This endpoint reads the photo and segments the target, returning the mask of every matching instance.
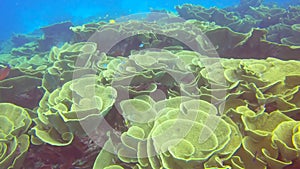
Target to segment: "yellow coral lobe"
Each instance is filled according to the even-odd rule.
[[[112,24],[116,23],[116,21],[112,19],[108,21],[110,22],[108,23]]]

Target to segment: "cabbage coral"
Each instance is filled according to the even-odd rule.
[[[31,124],[31,119],[29,115],[26,110],[20,107],[10,103],[0,103],[0,124],[1,122],[0,131],[0,168],[14,169],[18,169],[22,167],[22,164],[24,160],[25,156],[30,144],[29,137],[26,133]]]
[[[298,131],[298,123],[293,118],[299,107],[297,101],[299,83],[297,82],[299,70],[294,68],[300,63],[293,61],[284,62],[270,57],[266,61],[252,60],[236,60],[208,58],[189,52],[180,52],[172,54],[161,52],[139,52],[131,54],[128,59],[120,57],[115,59],[107,65],[107,69],[99,76],[113,84],[117,84],[116,88],[123,85],[132,96],[120,100],[119,106],[126,125],[128,129],[119,137],[113,133],[108,134],[109,138],[94,164],[94,168],[125,168],[129,166],[133,168],[228,168],[234,167],[239,168],[266,168],[270,166],[274,168],[282,168],[291,164],[298,156],[299,151],[297,143]],[[145,96],[142,91],[132,93],[130,88],[140,81],[156,85],[165,84],[169,90],[165,91],[167,98],[157,98],[148,91],[149,95]],[[169,78],[162,73],[176,71],[177,69],[182,73],[191,74],[191,79],[187,81]],[[286,137],[280,136],[281,125],[286,125],[285,129],[289,130],[290,135]],[[160,54],[167,55],[166,60],[155,58]],[[150,61],[146,63],[141,62],[140,57]],[[131,79],[130,83],[123,83],[124,79]],[[286,160],[281,157],[282,153],[286,155]],[[185,60],[180,56],[191,57]],[[202,135],[206,135],[205,139],[201,140]],[[108,162],[102,163],[103,158]],[[177,77],[183,77],[176,73]],[[169,55],[172,59],[168,60]]]
[[[146,96],[141,96],[131,100],[125,100],[121,102],[124,118],[128,121],[129,129],[121,135],[121,142],[115,145],[117,153],[117,157],[124,163],[135,163],[136,167],[149,168],[193,168],[198,167],[202,168],[210,166],[212,167],[218,165],[222,167],[223,163],[219,161],[225,161],[231,158],[231,157],[241,144],[242,137],[237,127],[229,118],[217,116],[218,110],[210,103],[203,100],[197,100],[186,97],[177,97],[157,102],[155,102]],[[111,161],[111,159],[106,159],[105,153],[100,153],[98,159],[100,160]],[[105,167],[101,162],[96,161],[94,168]]]
[[[117,94],[114,88],[108,86],[104,86],[97,83],[97,79],[94,77],[87,77],[73,80],[66,83],[60,88],[58,88],[51,93],[46,93],[42,99],[38,110],[38,118],[35,119],[36,126],[32,129],[35,133],[36,139],[34,139],[36,144],[41,140],[52,145],[67,145],[72,142],[74,135],[83,136],[85,132],[81,125],[85,121],[90,121],[94,122],[102,119],[108,113],[114,102]]]

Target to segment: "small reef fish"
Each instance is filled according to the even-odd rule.
[[[6,78],[9,74],[11,68],[9,64],[6,64],[6,67],[0,69],[0,81]]]
[[[143,48],[144,46],[144,44],[142,42],[139,46],[139,48]]]

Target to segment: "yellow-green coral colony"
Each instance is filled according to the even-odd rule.
[[[59,164],[51,163],[52,155],[47,163],[37,162],[36,167],[69,167],[69,163],[75,168],[113,169],[288,169],[300,166],[300,39],[300,24],[293,22],[299,18],[300,7],[289,7],[289,12],[276,6],[272,8],[255,4],[250,7],[244,4],[254,3],[241,1],[241,4],[233,9],[236,13],[216,8],[206,8],[189,4],[175,7],[179,15],[187,20],[174,21],[179,18],[171,16],[155,22],[131,21],[121,22],[116,21],[88,23],[81,26],[72,26],[68,21],[54,26],[69,25],[68,32],[73,34],[73,39],[59,46],[53,46],[47,51],[45,46],[41,46],[48,34],[37,43],[31,42],[12,49],[9,54],[0,54],[0,63],[5,62],[12,66],[8,76],[0,81],[0,169],[24,169],[32,155],[40,152],[32,150],[51,150],[63,161]],[[65,159],[64,154],[69,151],[73,154],[72,158],[80,151],[84,156],[77,159]],[[268,13],[277,18],[287,15],[292,19],[281,18],[281,24],[274,24]],[[123,37],[127,38],[111,46],[108,40],[110,36],[116,39]],[[46,156],[53,152],[44,152],[36,156]],[[100,41],[95,34],[105,35]],[[279,36],[278,32],[286,30],[285,35]],[[43,28],[46,32],[51,30],[51,26]],[[245,8],[244,17],[239,16]]]
[[[225,73],[220,78],[226,78],[227,85],[213,89],[200,90],[201,86],[196,86],[198,96],[188,92],[186,96],[179,96],[156,102],[146,96],[141,96],[128,100],[124,100],[120,103],[123,115],[127,121],[128,131],[123,133],[121,137],[121,142],[114,145],[108,141],[109,146],[114,146],[118,154],[111,154],[108,161],[115,161],[111,159],[119,159],[119,167],[114,163],[104,165],[100,161],[107,157],[107,152],[100,153],[93,168],[105,168],[122,167],[122,163],[130,163],[135,168],[234,168],[281,168],[290,164],[299,157],[299,152],[297,135],[299,122],[294,120],[299,109],[296,99],[299,84],[289,78],[298,78],[299,71],[294,65],[299,65],[298,61],[282,61],[272,58],[266,60],[238,60],[222,59],[220,61]],[[217,108],[211,103],[213,96],[209,96],[213,91],[224,90],[228,90],[222,99],[228,99]],[[192,52],[184,52],[187,57],[192,56],[193,60],[189,66],[200,66],[192,63],[202,59],[210,59],[198,56]],[[139,58],[133,54],[125,62],[118,62],[114,69],[131,62],[132,58]],[[205,141],[201,142],[201,131],[208,135]],[[283,134],[279,136],[275,133],[287,133],[282,131],[284,125],[291,127],[284,127],[290,135]],[[169,71],[168,65],[158,67],[160,70]],[[132,70],[138,70],[140,64],[133,60],[136,65]],[[124,71],[117,78],[129,76]],[[210,80],[216,77],[201,76]],[[180,52],[173,57],[180,59]],[[157,59],[156,64],[164,64]],[[155,79],[155,74],[149,77]],[[278,156],[284,153],[284,158]],[[191,70],[183,69],[182,72]],[[148,56],[154,55],[150,52]],[[147,71],[152,69],[147,67]],[[140,72],[136,72],[138,77]],[[203,68],[209,69],[209,66]]]
[[[50,135],[38,126],[34,128],[36,132],[35,136],[50,144],[57,145],[68,145],[73,137],[68,137],[64,144],[60,141],[66,133],[73,133],[80,135],[79,131],[74,125],[68,125],[68,119],[72,118],[72,109],[80,110],[81,102],[85,109],[102,109],[104,100],[109,101],[111,106],[117,96],[116,91],[126,90],[136,98],[121,101],[120,106],[129,131],[122,133],[120,144],[114,145],[108,141],[105,145],[115,146],[117,153],[108,156],[109,152],[100,152],[93,168],[122,168],[122,163],[129,163],[138,168],[211,168],[216,167],[220,168],[228,166],[241,168],[251,166],[252,168],[281,167],[288,165],[299,156],[298,133],[298,122],[293,120],[299,107],[296,96],[299,83],[290,79],[297,78],[299,62],[295,61],[282,61],[272,58],[265,60],[242,60],[220,59],[224,74],[218,78],[202,73],[210,67],[199,64],[210,59],[193,52],[183,51],[176,53],[163,51],[159,52],[134,53],[127,58],[108,58],[92,64],[100,65],[104,63],[108,63],[97,77],[81,78],[72,82],[68,82],[44,97],[40,103],[39,114],[39,120],[47,126],[52,119],[51,124],[60,124],[65,126],[53,126],[61,136],[57,138]],[[162,84],[180,87],[177,93],[185,91],[186,96],[174,96],[176,91],[167,91],[171,98],[157,102],[148,96],[153,90],[134,91],[131,85],[139,83],[134,80],[128,85],[125,80],[136,78],[143,82],[156,81]],[[110,89],[98,86],[108,91],[109,96],[97,95],[98,92],[89,94],[89,84],[99,80],[114,86]],[[179,85],[176,79],[165,80],[170,74],[175,72],[181,74],[193,73],[194,79],[189,83]],[[291,135],[287,137],[279,136],[281,125],[292,124]],[[81,101],[72,105],[71,93],[81,96]],[[227,91],[222,97],[216,98],[211,93],[219,91]],[[227,101],[215,107],[210,101],[227,99]],[[197,95],[185,90],[186,86],[194,86]],[[113,163],[105,164],[101,162],[105,159],[111,162],[118,158],[120,163]],[[211,80],[220,86],[211,89],[208,85]],[[154,62],[140,62],[139,58],[146,58]],[[201,135],[200,130],[208,136],[201,142]],[[287,158],[278,159],[281,153],[286,153]],[[169,56],[161,60],[157,57],[161,55]],[[86,99],[84,95],[95,96]],[[184,60],[187,56],[191,61]],[[273,103],[276,110],[272,111]],[[204,78],[204,82],[198,82]],[[227,81],[225,85],[222,79]],[[69,100],[67,106],[65,100]],[[290,142],[289,146],[284,142]],[[191,71],[190,67],[195,67]],[[86,117],[83,115],[82,120]],[[252,162],[253,158],[256,162]]]
[[[0,168],[6,168],[17,169],[21,168],[27,152],[29,148],[30,144],[30,138],[27,132],[32,122],[32,121],[27,111],[23,108],[10,103],[0,103],[0,125],[1,123],[0,130],[0,150],[1,148],[0,157]]]
[[[299,120],[299,104],[298,100],[300,72],[298,68],[300,65],[299,61],[282,61],[271,57],[265,60],[245,59],[218,59],[218,69],[210,69],[217,64],[206,65],[202,63],[214,63],[217,59],[207,57],[191,51],[180,51],[172,52],[166,50],[158,52],[139,52],[133,53],[128,57],[111,57],[103,55],[100,60],[92,60],[87,63],[88,68],[77,67],[72,61],[76,55],[72,52],[62,52],[51,53],[51,58],[61,58],[47,69],[48,75],[43,77],[43,82],[45,93],[40,102],[34,120],[35,126],[30,129],[32,143],[38,145],[45,143],[56,146],[66,146],[72,143],[74,137],[85,137],[85,132],[80,123],[84,121],[101,121],[105,115],[110,113],[111,109],[114,104],[120,109],[125,122],[126,131],[121,134],[119,142],[112,142],[114,133],[108,133],[108,139],[98,156],[94,164],[94,168],[123,168],[128,165],[134,168],[168,168],[172,169],[191,168],[281,168],[290,164],[299,157]],[[27,130],[31,121],[28,115],[23,116],[28,118],[26,123],[16,123],[24,126],[14,129],[16,122],[9,120],[11,114],[4,113],[1,117],[1,121],[6,124],[2,136],[12,141],[11,146],[20,139],[28,149],[28,135],[20,133]],[[97,69],[101,73],[66,81],[64,75],[68,70],[75,70],[79,72]],[[161,85],[170,87],[161,97],[155,97],[154,93]],[[96,45],[92,43],[80,43],[72,45],[68,45],[67,49],[80,50],[86,45]],[[12,110],[7,110],[14,105],[3,103],[4,111],[23,111],[17,107]],[[4,159],[2,166],[15,165],[13,159]],[[118,92],[129,92],[128,98],[118,98]],[[139,82],[150,83],[148,87],[137,89]],[[179,79],[189,74],[192,79],[186,81]],[[59,77],[54,84],[51,76]],[[214,77],[214,72],[224,72]],[[114,149],[115,154],[105,150]],[[54,69],[60,72],[56,75]],[[52,49],[59,51],[66,47],[59,49]],[[98,54],[91,53],[91,57]],[[142,62],[145,58],[149,62]],[[126,82],[131,79],[130,83]]]

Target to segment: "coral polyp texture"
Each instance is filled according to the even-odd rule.
[[[100,21],[75,26],[70,22],[59,23],[41,28],[44,37],[33,35],[15,35],[11,40],[13,47],[6,53],[0,53],[0,137],[0,169],[80,168],[109,169],[249,169],[300,169],[300,43],[299,6],[291,6],[287,9],[262,5],[260,1],[240,1],[238,6],[223,9],[215,8],[206,8],[189,4],[175,7],[180,18],[165,12],[158,15],[153,12],[140,19],[135,18],[122,21],[114,20],[110,22]],[[9,74],[2,75],[9,67]]]

